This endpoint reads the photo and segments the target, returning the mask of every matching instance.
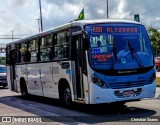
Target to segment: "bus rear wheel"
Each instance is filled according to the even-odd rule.
[[[21,87],[21,95],[23,98],[27,98],[28,96],[28,92],[26,84],[27,83],[23,80],[21,80],[21,85],[20,83]]]

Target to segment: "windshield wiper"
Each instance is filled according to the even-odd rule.
[[[115,56],[116,62],[118,58],[117,55],[115,45],[113,40],[113,53]]]
[[[127,40],[129,49],[131,53],[132,58],[132,60],[134,56],[135,58],[135,60],[139,66],[139,67],[143,68],[144,66],[141,60],[135,51],[134,48],[132,48],[130,43],[128,39]]]
[[[113,65],[112,69],[114,69],[114,56],[117,62],[118,59],[115,46],[114,41],[113,42],[112,46],[113,44],[113,52],[112,65]]]

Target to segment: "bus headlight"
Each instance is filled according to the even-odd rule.
[[[93,76],[92,77],[92,82],[94,83],[98,83],[99,79],[97,77]]]
[[[152,84],[153,82],[156,78],[156,76],[154,72],[150,77],[148,83],[148,84]]]
[[[92,76],[92,82],[98,86],[102,88],[107,88],[106,84],[100,79],[93,75]]]

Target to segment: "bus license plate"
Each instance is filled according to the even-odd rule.
[[[134,90],[126,90],[128,91],[124,91],[123,94],[126,95],[130,95],[134,93]]]

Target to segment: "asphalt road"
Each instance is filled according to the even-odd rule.
[[[72,108],[71,109],[63,107],[58,100],[57,100],[46,98],[35,96],[30,96],[29,99],[22,99],[19,93],[12,92],[6,88],[0,88],[0,117],[1,115],[0,120],[0,124],[22,124],[22,122],[30,122],[30,124],[38,124],[36,125],[43,124],[56,124],[77,124],[83,124],[81,125],[88,124],[117,124],[115,125],[124,124],[126,125],[131,124],[149,124],[147,125],[154,124],[160,124],[160,88],[157,88],[157,92],[155,98],[151,99],[144,99],[140,101],[134,102],[130,102],[126,103],[123,107],[118,107],[104,104],[98,105],[90,105],[74,104]],[[7,116],[8,117],[12,119],[12,123],[5,121],[4,120]],[[34,119],[29,119],[32,118],[37,118],[36,120]],[[2,118],[3,118],[3,122],[2,123]],[[137,121],[141,121],[142,122],[137,122]],[[18,122],[18,118],[20,118],[19,120]]]

